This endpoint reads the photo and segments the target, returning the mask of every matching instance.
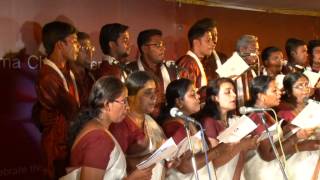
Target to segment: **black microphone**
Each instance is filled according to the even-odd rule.
[[[270,108],[262,108],[248,107],[243,106],[239,108],[239,110],[240,114],[244,114],[242,115],[254,112],[258,112],[267,111],[273,110]]]
[[[197,124],[199,123],[193,118],[184,114],[184,113],[177,108],[175,107],[173,107],[172,109],[171,107],[170,114],[172,117],[178,117],[190,122]]]

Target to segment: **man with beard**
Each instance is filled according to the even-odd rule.
[[[164,61],[165,53],[165,45],[162,36],[162,32],[157,29],[148,29],[139,33],[137,41],[138,46],[140,54],[140,58],[136,61],[129,64],[128,68],[131,72],[138,71],[146,71],[153,75],[156,81],[156,96],[153,98],[156,98],[155,104],[156,103],[152,116],[155,118],[157,118],[159,114],[161,106],[163,106],[165,102],[164,92],[167,86],[172,80],[176,79],[176,69],[174,65],[167,66]]]
[[[79,50],[79,45],[77,40],[76,29],[71,25],[63,22],[55,21],[45,25],[42,31],[43,42],[48,58],[44,59],[42,67],[40,71],[36,87],[37,96],[40,104],[39,111],[39,119],[43,130],[42,135],[42,146],[46,163],[46,178],[51,179],[57,179],[65,174],[65,168],[67,164],[67,156],[68,152],[66,138],[69,125],[78,111],[80,104],[77,84],[74,73],[71,71],[69,63],[76,60]]]
[[[100,78],[101,76],[110,75],[114,76],[118,78],[123,82],[124,82],[127,76],[126,69],[126,57],[129,55],[130,51],[129,37],[128,26],[117,23],[107,24],[102,27],[100,33],[99,42],[100,40],[100,46],[104,54],[102,61],[98,68],[95,72],[96,79]]]

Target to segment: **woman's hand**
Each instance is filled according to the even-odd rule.
[[[298,150],[301,151],[310,151],[319,150],[320,148],[320,140],[305,140],[307,141],[299,142],[298,145]]]
[[[208,140],[210,144],[211,148],[212,148],[216,147],[219,143],[219,141],[217,139],[208,137]]]
[[[127,180],[150,180],[152,176],[152,169],[153,169],[155,165],[151,166],[147,168],[141,170],[137,169],[136,169],[124,179]]]
[[[300,139],[307,139],[315,133],[315,128],[310,128],[306,129],[302,129],[297,132],[297,137]]]
[[[178,167],[181,163],[181,159],[179,158],[174,159],[169,161],[166,161],[165,165],[167,169],[174,168]]]
[[[240,142],[240,146],[242,150],[252,150],[257,148],[259,144],[258,139],[259,136],[256,135],[254,136],[242,139]]]

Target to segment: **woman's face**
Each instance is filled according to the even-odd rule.
[[[111,121],[115,123],[118,123],[122,121],[127,114],[128,108],[128,100],[127,102],[128,92],[126,88],[122,91],[121,95],[112,102],[108,102],[107,106],[108,105],[109,106],[107,111],[109,111]]]
[[[261,93],[260,99],[261,97],[262,99],[262,101],[265,107],[269,108],[277,106],[280,104],[281,93],[279,89],[277,88],[275,80],[273,80],[269,83],[268,88],[265,93]]]
[[[310,93],[309,80],[305,77],[301,77],[293,84],[292,89],[293,96],[296,98],[297,104],[301,104],[305,103],[305,99],[308,99],[310,95]]]
[[[152,80],[150,80],[146,82],[143,88],[139,90],[137,94],[133,97],[134,103],[133,103],[136,107],[133,109],[137,109],[142,113],[143,113],[147,114],[153,112],[154,109],[156,104],[156,85],[154,81]]]
[[[234,85],[229,82],[225,82],[220,85],[219,91],[217,96],[213,96],[212,98],[214,98],[213,100],[219,103],[220,109],[227,112],[232,110],[236,109],[236,95]]]
[[[195,87],[193,86],[195,85],[190,85],[183,99],[180,104],[181,107],[178,106],[180,110],[184,112],[184,113],[188,115],[198,112],[200,109],[200,104],[199,95],[198,95]]]

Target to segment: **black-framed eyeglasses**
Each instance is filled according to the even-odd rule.
[[[159,42],[161,43],[155,43],[145,44],[145,46],[154,46],[158,48],[162,48],[165,47],[165,43],[163,42]]]

